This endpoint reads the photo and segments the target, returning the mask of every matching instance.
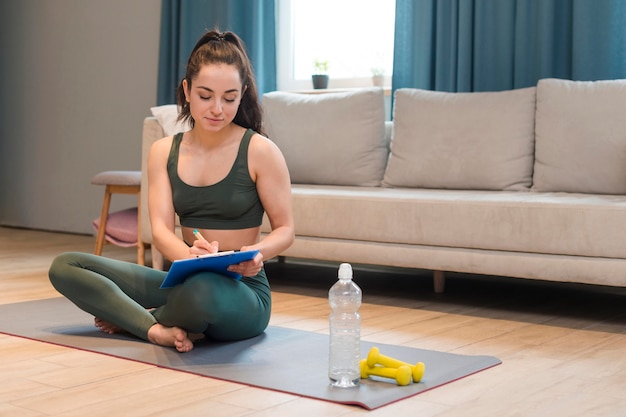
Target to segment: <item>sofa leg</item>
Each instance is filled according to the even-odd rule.
[[[445,289],[445,271],[433,271],[434,285],[434,289],[435,293],[443,293]]]

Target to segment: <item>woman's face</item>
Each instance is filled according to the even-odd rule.
[[[235,66],[223,64],[208,64],[201,68],[196,78],[192,79],[190,87],[184,79],[183,85],[187,101],[189,102],[191,115],[195,121],[195,126],[208,131],[219,131],[232,122],[238,110],[242,93],[242,85],[239,72]]]

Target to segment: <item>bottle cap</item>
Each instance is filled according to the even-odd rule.
[[[352,268],[350,264],[348,263],[342,263],[339,268],[338,277],[339,279],[344,280],[348,280],[352,279],[353,275]]]

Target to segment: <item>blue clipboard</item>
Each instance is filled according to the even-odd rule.
[[[159,288],[170,288],[182,282],[194,273],[204,271],[216,272],[237,280],[241,280],[241,275],[227,270],[230,265],[236,264],[253,259],[259,252],[258,250],[248,250],[250,251],[227,252],[201,256],[194,258],[173,261],[167,275]]]

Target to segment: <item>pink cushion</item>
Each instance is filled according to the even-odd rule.
[[[124,247],[128,247],[137,245],[138,229],[138,211],[137,207],[134,207],[112,213],[109,214],[106,226],[105,235],[105,240],[118,246]],[[92,224],[97,233],[100,223],[100,217],[94,220]]]

